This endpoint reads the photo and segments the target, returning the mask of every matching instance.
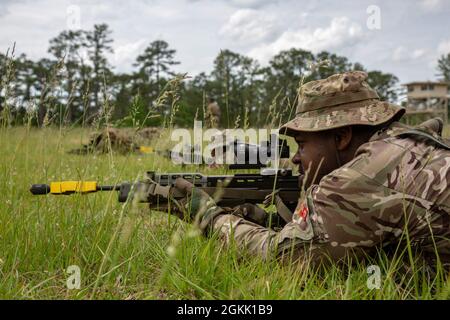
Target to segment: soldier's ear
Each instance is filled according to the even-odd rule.
[[[339,128],[335,130],[335,132],[334,136],[337,150],[340,151],[346,150],[350,145],[353,136],[353,132],[351,126],[347,126],[345,127]]]

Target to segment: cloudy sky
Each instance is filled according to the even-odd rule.
[[[165,39],[177,52],[176,58],[182,62],[176,69],[194,75],[200,71],[211,71],[213,59],[221,49],[228,49],[256,58],[264,65],[278,51],[294,47],[315,51],[326,50],[347,56],[353,62],[360,62],[369,69],[376,69],[396,74],[402,83],[415,80],[434,80],[436,75],[436,60],[442,54],[450,52],[450,0],[411,0],[407,1],[363,0],[318,1],[286,0],[114,0],[107,1],[67,0],[0,0],[0,50],[3,54],[16,41],[16,53],[25,53],[35,60],[47,55],[48,41],[62,30],[72,28],[90,29],[96,23],[108,23],[113,32],[115,54],[110,58],[117,71],[130,71],[135,57],[154,39]]]

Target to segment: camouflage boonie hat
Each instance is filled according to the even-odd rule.
[[[332,75],[326,79],[308,82],[300,88],[299,102],[297,106],[295,118],[282,126],[278,131],[282,134],[291,135],[296,131],[307,131],[311,132],[320,131],[351,125],[366,125],[375,126],[386,122],[395,117],[398,119],[404,114],[405,109],[387,102],[380,101],[378,94],[367,84],[366,80],[368,76],[367,73],[360,71],[353,71],[344,73]]]

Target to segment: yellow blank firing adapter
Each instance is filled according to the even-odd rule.
[[[153,153],[154,151],[155,150],[151,147],[145,146],[140,146],[139,149],[140,152],[146,154]]]
[[[97,182],[93,181],[63,181],[61,182],[51,182],[50,186],[45,184],[38,184],[32,185],[30,191],[35,195],[52,193],[50,194],[63,194],[82,193],[86,193],[95,192],[98,190],[97,186]]]

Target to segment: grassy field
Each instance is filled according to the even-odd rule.
[[[190,232],[190,227],[172,216],[157,212],[152,212],[143,204],[123,206],[117,202],[117,194],[112,192],[66,196],[33,196],[29,191],[30,184],[69,179],[97,180],[103,183],[113,183],[134,179],[147,170],[174,171],[199,169],[195,168],[178,168],[158,155],[94,155],[80,156],[70,155],[65,152],[87,141],[88,129],[61,130],[57,128],[36,129],[23,127],[10,129],[0,129],[0,299],[41,299],[450,299],[450,279],[430,280],[405,274],[401,266],[380,254],[368,263],[344,268],[333,266],[326,270],[314,271],[304,264],[288,265],[274,261],[264,262],[258,258],[248,256],[231,247],[225,247],[218,239],[207,239]],[[381,270],[381,288],[368,289],[368,264],[377,264]],[[79,289],[69,289],[67,267],[77,265],[81,272],[81,285]]]

